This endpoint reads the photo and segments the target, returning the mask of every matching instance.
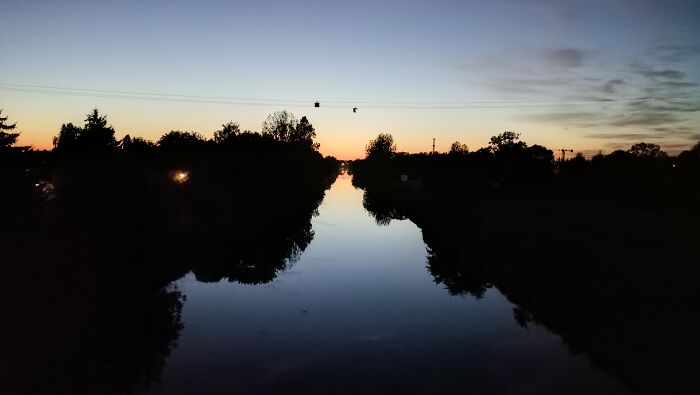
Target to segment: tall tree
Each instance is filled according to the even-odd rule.
[[[449,154],[453,156],[463,156],[469,153],[468,145],[460,143],[459,141],[455,141],[451,146],[450,149]]]
[[[285,111],[280,111],[269,115],[262,125],[262,131],[263,135],[269,135],[275,140],[282,142],[291,142],[298,122],[292,113]]]
[[[505,154],[510,153],[514,151],[526,148],[527,144],[521,141],[518,141],[520,137],[520,134],[512,131],[506,131],[498,135],[491,137],[489,145],[492,153],[498,153]]]
[[[222,129],[214,132],[214,141],[219,144],[232,142],[241,133],[239,125],[233,121],[229,121],[228,123],[222,125]]]
[[[367,159],[388,159],[394,156],[397,149],[393,139],[392,135],[388,133],[380,133],[377,137],[369,142],[365,149]]]
[[[116,148],[117,144],[115,137],[115,131],[111,126],[107,126],[107,119],[105,115],[100,115],[98,109],[94,108],[92,112],[87,114],[85,121],[84,127],[80,136],[82,145],[89,151],[107,151]]]
[[[306,116],[303,116],[296,126],[295,128],[290,142],[297,143],[304,145],[316,150],[320,147],[320,144],[313,141],[316,136],[315,129],[311,123],[308,120]]]
[[[14,145],[19,137],[19,133],[12,133],[7,131],[13,131],[16,127],[16,123],[12,124],[6,123],[8,118],[7,116],[3,117],[2,114],[3,109],[0,109],[0,149],[8,148]]]
[[[78,147],[82,132],[82,128],[81,128],[70,123],[62,125],[58,136],[55,136],[53,139],[54,150],[61,152],[73,152],[79,149]]]
[[[659,159],[664,158],[668,155],[663,151],[662,151],[659,145],[651,143],[646,143],[642,142],[633,145],[628,152],[639,158],[652,159]]]
[[[117,141],[114,136],[115,132],[113,128],[107,125],[107,119],[105,115],[100,115],[98,109],[93,109],[86,117],[83,128],[79,127],[71,123],[63,124],[58,136],[53,138],[54,149],[60,152],[101,153],[112,151],[117,148]]]
[[[305,115],[301,120],[297,120],[293,114],[286,111],[281,111],[269,115],[267,119],[263,122],[262,129],[262,134],[272,137],[274,140],[285,143],[289,143],[306,146],[317,151],[320,145],[314,142],[315,135],[315,130]]]

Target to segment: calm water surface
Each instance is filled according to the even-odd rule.
[[[314,239],[304,253],[273,281],[263,285],[245,285],[233,282],[199,283],[191,273],[176,283],[187,298],[183,310],[184,326],[175,349],[166,362],[160,383],[152,384],[149,394],[188,393],[389,393],[624,393],[620,384],[590,364],[585,356],[572,354],[556,335],[539,326],[523,328],[513,318],[513,306],[498,290],[491,288],[481,300],[466,296],[452,296],[426,272],[426,248],[419,229],[411,221],[393,221],[387,226],[379,226],[362,206],[363,191],[353,188],[350,176],[342,175],[329,190],[313,221]]]

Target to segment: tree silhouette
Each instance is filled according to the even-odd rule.
[[[93,111],[87,114],[83,128],[77,127],[71,123],[63,124],[58,136],[54,137],[53,141],[54,149],[60,152],[101,153],[110,152],[117,148],[117,141],[114,136],[115,132],[113,128],[107,125],[107,119],[105,115],[100,115],[98,109],[93,109]]]
[[[282,142],[288,142],[292,141],[292,137],[295,133],[295,130],[298,122],[292,113],[285,111],[280,111],[269,115],[262,125],[262,135],[270,135],[275,140]]]
[[[146,153],[151,151],[157,146],[152,142],[140,137],[131,138],[128,134],[120,141],[119,146],[124,152],[135,153]]]
[[[79,141],[82,132],[81,128],[76,126],[71,123],[63,124],[59,133],[59,135],[54,137],[53,140],[54,149],[63,152],[74,151],[78,149]]]
[[[498,135],[491,137],[489,145],[492,152],[495,153],[505,153],[521,149],[527,147],[527,144],[521,141],[518,141],[520,137],[520,134],[512,131],[506,131]]]
[[[14,145],[19,137],[19,133],[15,133],[7,132],[5,131],[13,131],[16,127],[16,123],[12,124],[6,124],[8,116],[2,117],[2,109],[0,109],[0,149],[5,149],[10,147]]]
[[[639,158],[650,159],[659,159],[667,157],[667,154],[661,150],[660,146],[655,144],[642,142],[633,145],[628,152]]]
[[[240,128],[238,124],[230,120],[228,123],[222,125],[222,129],[214,132],[214,141],[219,144],[227,143],[231,143],[237,137],[241,134]]]
[[[203,145],[206,141],[201,134],[194,132],[170,131],[162,136],[157,143],[159,147],[167,149],[178,148],[189,148]]]
[[[700,164],[700,141],[693,146],[693,147],[688,150],[684,151],[679,154],[678,159],[681,162],[691,162],[695,161]]]
[[[80,139],[83,146],[86,150],[95,152],[100,151],[108,151],[116,148],[117,144],[114,134],[116,133],[111,126],[107,126],[107,117],[99,114],[98,109],[95,108],[91,113],[87,114],[85,121],[84,127],[80,135]]]
[[[465,155],[469,153],[468,145],[460,143],[459,141],[455,141],[451,146],[449,152],[450,155],[456,156]]]
[[[526,147],[526,152],[529,158],[536,161],[540,161],[550,163],[554,160],[553,152],[545,147],[536,144],[532,146],[527,148]]]
[[[314,150],[318,149],[320,145],[313,141],[316,136],[314,128],[305,115],[301,120],[297,120],[293,114],[286,111],[280,111],[269,115],[262,125],[262,135],[269,136],[274,140],[285,143],[289,143],[308,147]]]
[[[308,146],[314,150],[318,150],[320,144],[313,141],[316,136],[314,127],[312,125],[308,120],[306,116],[303,116],[296,126],[292,135],[291,142],[298,143],[303,145]]]
[[[365,149],[367,159],[388,159],[393,157],[396,153],[396,146],[393,139],[392,135],[388,133],[380,133],[377,137],[369,142]]]

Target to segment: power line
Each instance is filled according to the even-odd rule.
[[[214,104],[244,105],[253,106],[270,106],[283,105],[289,107],[304,107],[313,106],[316,100],[285,99],[270,99],[190,95],[128,91],[106,90],[62,87],[43,85],[4,83],[0,82],[0,90],[27,93],[87,97],[112,98],[119,99]],[[377,109],[447,109],[514,108],[565,106],[573,106],[593,103],[608,104],[641,102],[662,100],[668,102],[691,102],[700,101],[700,98],[685,97],[671,98],[659,98],[645,97],[633,99],[587,99],[565,100],[540,100],[480,101],[404,102],[378,101],[323,101],[323,108],[346,108],[348,104],[363,104],[362,108]]]
[[[286,107],[313,107],[313,101],[309,104],[303,104],[291,102],[252,102],[194,99],[190,99],[174,97],[140,96],[120,94],[95,93],[87,92],[73,92],[42,89],[37,89],[17,88],[0,86],[0,90],[4,91],[29,93],[84,97],[111,98],[118,99],[189,103],[216,104],[240,105],[255,106],[265,106],[282,105]],[[364,109],[472,109],[503,108],[537,107],[550,106],[553,104],[524,104],[500,105],[401,105],[377,105],[363,106]],[[347,108],[347,105],[339,105],[335,104],[325,105],[324,103],[323,108]],[[557,103],[556,105],[567,106],[576,105],[575,103]]]
[[[687,97],[669,98],[661,98],[649,96],[631,99],[591,98],[566,99],[564,100],[559,99],[535,100],[531,99],[525,100],[509,100],[489,101],[477,100],[455,101],[378,101],[348,100],[344,101],[324,100],[323,103],[338,104],[384,104],[407,105],[448,105],[471,104],[507,104],[530,103],[590,103],[633,102],[637,101],[654,100],[700,100],[700,98]],[[280,102],[313,103],[317,100],[299,99],[273,99],[194,95],[133,91],[107,90],[43,85],[21,84],[0,82],[0,85],[21,88],[34,88],[73,91],[79,91],[114,94],[175,97],[182,98],[207,99],[231,101],[274,102]]]
[[[201,99],[224,100],[230,101],[275,102],[301,102],[305,103],[314,102],[311,100],[285,99],[264,99],[250,98],[232,97],[210,96],[190,95],[162,93],[131,91],[105,90],[67,87],[62,87],[42,85],[18,84],[0,82],[0,85],[22,88],[31,88],[72,91],[79,91],[101,93],[115,94],[153,96],[175,97]]]
[[[38,89],[14,88],[0,86],[0,90],[16,92],[57,95],[86,97],[109,98],[140,100],[193,103],[216,104],[252,105],[278,105],[281,103],[267,103],[226,101],[187,99],[181,99],[174,97],[170,98],[166,97],[140,96],[116,94],[81,92],[72,92]],[[298,107],[308,107],[308,105],[289,103],[285,106]],[[337,108],[345,108],[339,106]]]

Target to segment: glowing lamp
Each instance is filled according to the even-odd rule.
[[[189,178],[189,173],[186,171],[177,171],[173,174],[172,178],[175,183],[182,184],[187,182]]]

